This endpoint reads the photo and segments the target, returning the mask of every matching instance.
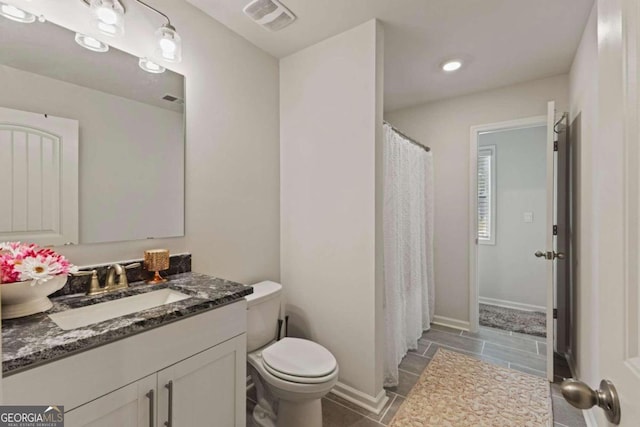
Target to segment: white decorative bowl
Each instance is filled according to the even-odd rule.
[[[0,285],[1,307],[1,319],[9,319],[21,317],[45,311],[51,308],[53,304],[47,296],[64,287],[67,280],[67,275],[58,275],[44,282],[31,285],[33,281],[26,281],[3,284]]]

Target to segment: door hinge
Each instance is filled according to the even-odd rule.
[[[558,311],[555,307],[553,310],[553,318],[556,319],[558,318]]]
[[[555,225],[553,227],[553,235],[558,235],[558,227],[559,226]]]
[[[554,141],[554,152],[557,152],[559,148],[558,147],[558,141]]]

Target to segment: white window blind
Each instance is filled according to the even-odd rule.
[[[495,244],[495,183],[495,146],[484,146],[479,148],[478,155],[478,236],[479,242],[487,244]]]

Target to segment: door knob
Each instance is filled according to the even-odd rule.
[[[547,258],[547,253],[542,251],[536,251],[534,255],[539,258]]]
[[[603,409],[608,420],[612,423],[616,425],[620,424],[621,414],[620,401],[616,390],[612,382],[608,380],[602,380],[600,384],[600,389],[594,391],[586,383],[573,379],[566,379],[561,385],[561,392],[565,399],[573,406],[580,409],[588,409],[596,405]]]
[[[563,260],[565,259],[565,254],[562,252],[553,252],[553,257],[558,259]]]

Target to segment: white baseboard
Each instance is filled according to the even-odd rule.
[[[464,321],[447,317],[436,315],[434,315],[432,323],[437,325],[450,327],[452,328],[466,331],[470,331],[470,325],[469,321]]]
[[[388,398],[384,389],[380,391],[377,397],[374,398],[351,387],[339,382],[330,392],[375,414],[379,415],[387,402]],[[247,384],[246,389],[248,393],[255,385],[251,377],[247,375]]]
[[[546,307],[516,302],[485,297],[479,297],[479,303],[484,304],[497,306],[507,308],[529,311],[546,312]]]
[[[338,382],[331,392],[336,395],[356,405],[376,414],[380,414],[388,400],[388,396],[383,388],[376,397],[373,397],[345,384]]]

